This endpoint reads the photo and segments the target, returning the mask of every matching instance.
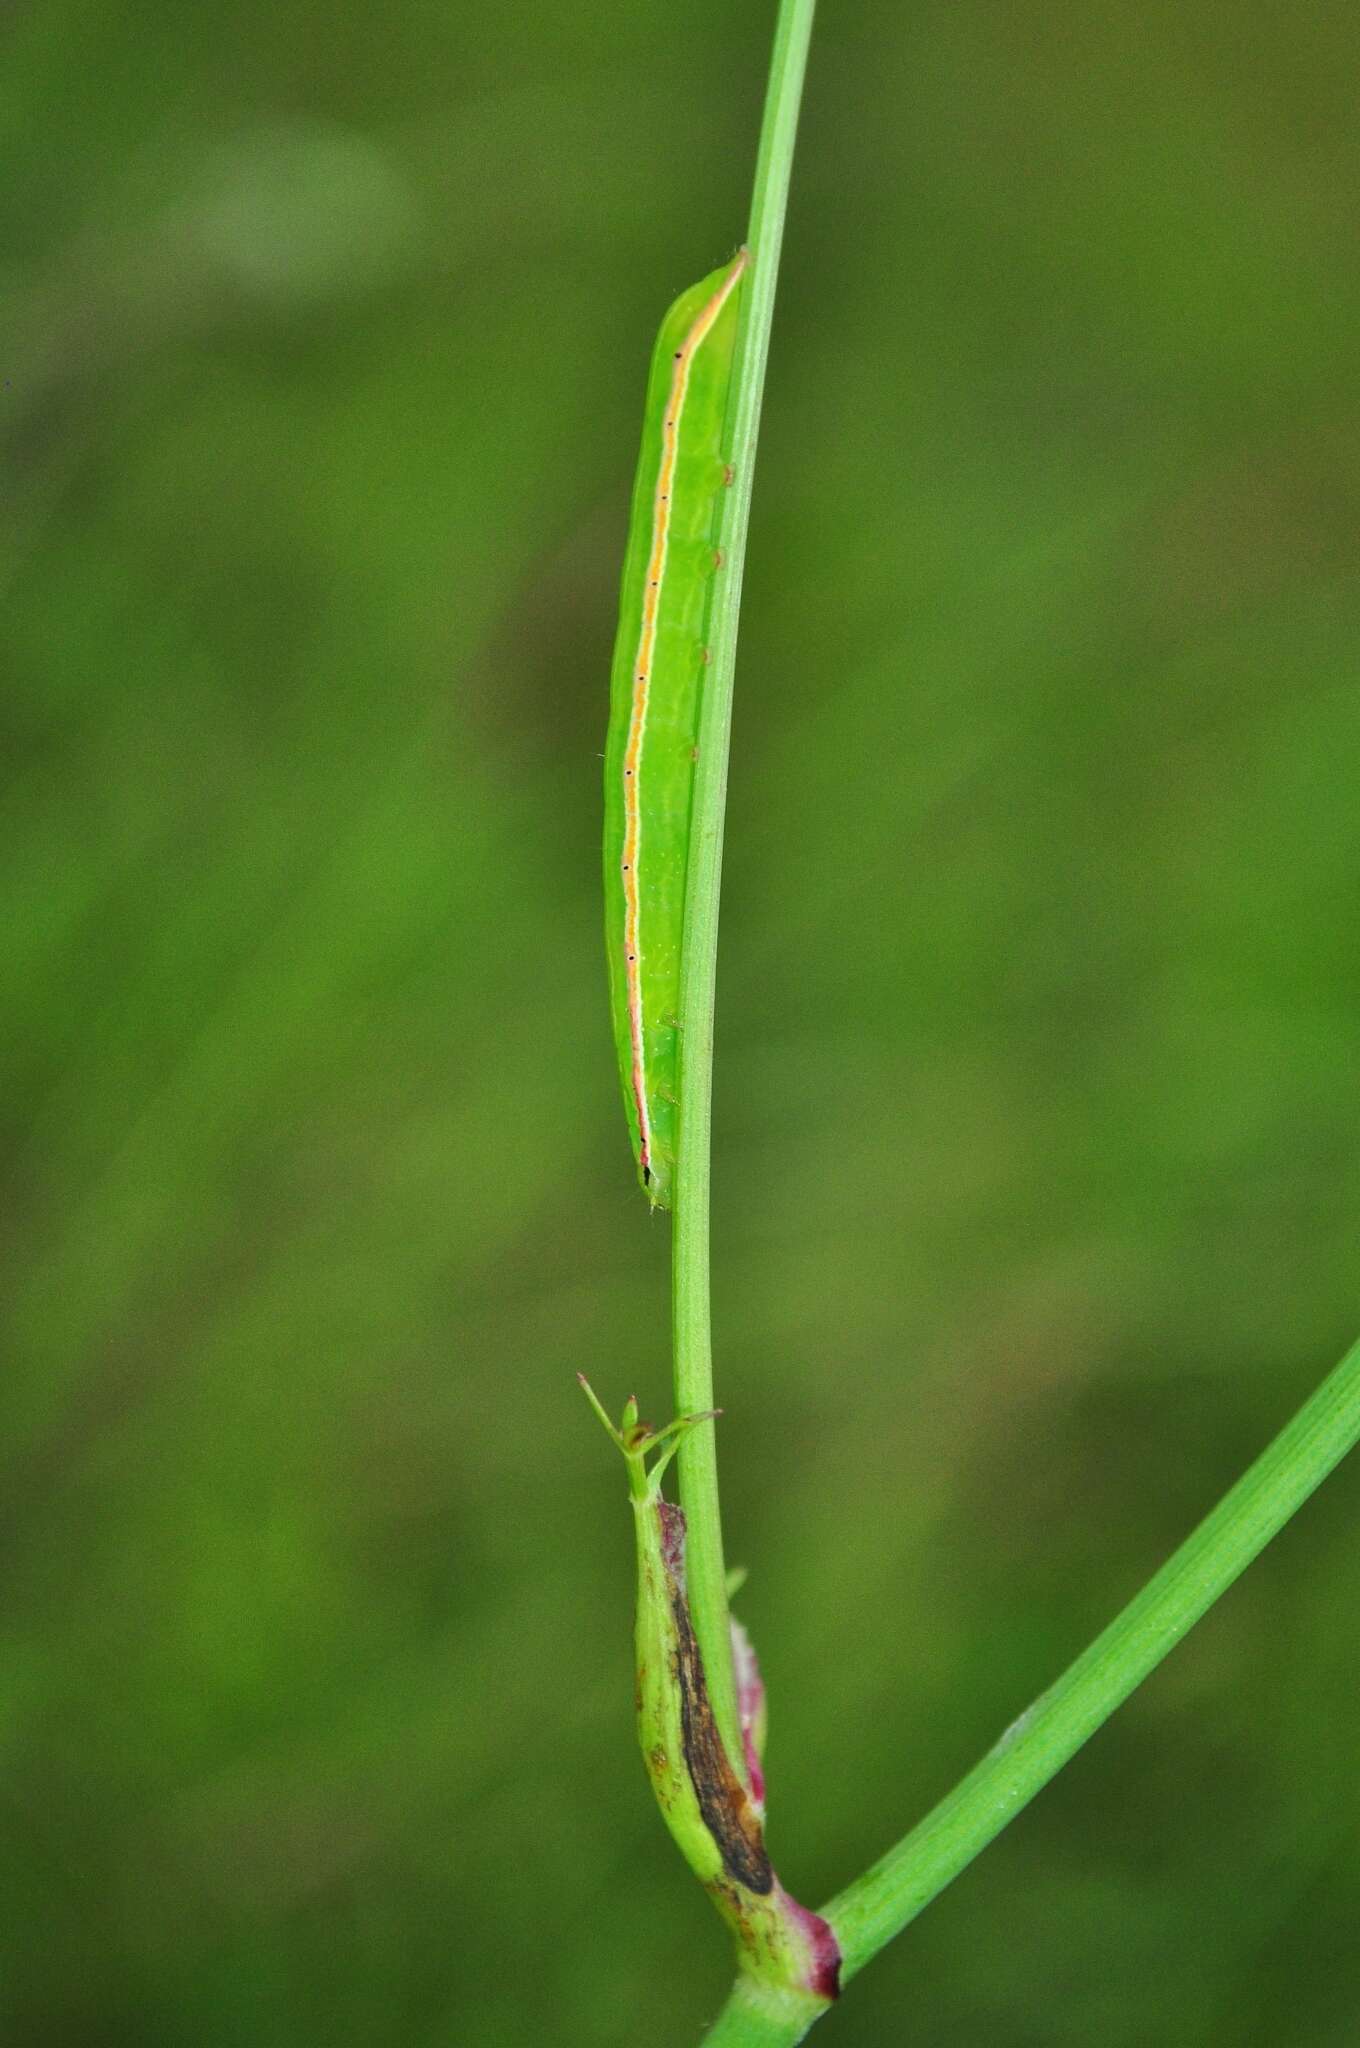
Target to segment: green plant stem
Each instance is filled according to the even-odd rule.
[[[752,256],[743,287],[725,442],[733,483],[724,494],[718,544],[724,567],[715,580],[693,796],[692,832],[687,877],[679,1013],[679,1121],[674,1203],[673,1278],[674,1387],[677,1414],[714,1407],[710,1323],[709,1234],[711,1097],[718,912],[733,687],[741,587],[758,430],[785,211],[814,0],[780,0],[747,239]],[[679,1495],[686,1514],[688,1594],[715,1717],[735,1767],[743,1768],[731,1663],[714,1428],[711,1423],[688,1432],[679,1455]]]
[[[1030,1801],[1228,1588],[1360,1438],[1360,1349],[1358,1343],[1235,1486],[1120,1615],[1003,1736],[994,1748],[918,1826],[854,1883],[821,1909],[837,1933],[843,1952],[842,1982],[847,1981],[918,1914]],[[782,2048],[803,2038],[793,2019],[778,2030],[768,2014],[751,2015],[740,1986],[705,2039],[708,2048]]]
[[[720,2014],[703,2038],[702,2048],[791,2048],[809,2032],[817,2015],[782,2013],[773,2006],[765,2004],[748,1981],[739,1978]]]

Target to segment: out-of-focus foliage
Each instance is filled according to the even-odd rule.
[[[573,1373],[666,1414],[666,1236],[637,1195],[613,1070],[598,927],[599,768],[615,591],[648,350],[661,309],[743,233],[770,10],[695,5],[42,1],[0,24],[5,935],[2,1880],[4,2038],[51,2048],[383,2048],[692,2041],[729,1980],[725,1940],[659,1827],[631,1741],[628,1512]],[[800,1895],[822,1898],[909,1825],[1128,1596],[1353,1338],[1360,1117],[1355,968],[1360,293],[1354,11],[1343,5],[827,4],[814,49],[766,408],[739,676],[718,1045],[715,1252],[726,1519],[772,1691],[772,1848]],[[825,2042],[997,2048],[1342,2048],[1360,2009],[1360,1776],[1355,1767],[1360,1477],[1345,1468],[1229,1599],[1033,1810],[854,1987]]]

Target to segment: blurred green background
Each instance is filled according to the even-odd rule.
[[[667,1412],[666,1234],[636,1193],[611,1057],[599,909],[600,754],[624,521],[650,340],[670,295],[726,257],[743,232],[773,9],[592,0],[587,5],[51,0],[9,8],[0,31],[5,909],[2,1878],[3,2039],[57,2048],[693,2042],[730,1981],[726,1942],[652,1812],[630,1725],[631,1538],[621,1475],[573,1381]],[[1355,1336],[1360,1084],[1355,1044],[1360,172],[1349,5],[875,3],[824,9],[813,52],[766,409],[743,627],[720,988],[714,1248],[726,1519],[772,1694],[772,1847],[785,1880],[812,1902],[841,1886],[935,1800],[1157,1565]],[[1006,2048],[1353,2044],[1360,2026],[1360,1772],[1356,1772],[1360,1470],[1347,1467],[1078,1763],[856,1985],[819,2040]]]

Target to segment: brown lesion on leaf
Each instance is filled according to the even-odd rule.
[[[676,1674],[680,1690],[682,1737],[686,1765],[704,1821],[717,1845],[728,1876],[760,1896],[771,1893],[775,1881],[758,1819],[747,1793],[729,1762],[709,1701],[701,1654],[692,1629],[684,1590],[671,1575],[668,1591],[676,1630]]]

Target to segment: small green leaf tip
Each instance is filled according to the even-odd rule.
[[[577,1373],[577,1379],[599,1421],[616,1446],[627,1455],[622,1434],[611,1421],[589,1382],[583,1373]],[[624,1411],[625,1428],[630,1424],[629,1410],[633,1410],[631,1420],[636,1420],[636,1397],[631,1397]]]
[[[678,1417],[659,1429],[639,1419],[637,1397],[630,1396],[623,1409],[620,1426],[614,1425],[584,1374],[577,1373],[577,1378],[600,1422],[625,1459],[629,1469],[630,1492],[638,1499],[655,1500],[660,1497],[660,1481],[684,1434],[699,1423],[716,1419],[723,1411],[716,1409]],[[650,1468],[646,1462],[649,1457],[654,1458]]]

